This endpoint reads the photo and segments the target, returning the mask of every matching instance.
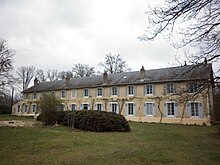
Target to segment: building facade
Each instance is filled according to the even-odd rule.
[[[194,65],[150,70],[145,70],[143,66],[140,71],[119,73],[115,74],[107,74],[107,71],[102,75],[89,77],[60,80],[49,82],[39,83],[35,79],[35,85],[23,91],[23,99],[14,105],[12,111],[12,115],[29,116],[36,116],[40,114],[39,105],[40,98],[45,94],[49,94],[54,95],[62,100],[62,109],[67,111],[82,110],[90,110],[107,111],[121,114],[125,116],[127,120],[143,122],[172,123],[187,124],[210,125],[211,117],[213,109],[213,97],[211,81],[212,81],[212,68],[211,64],[202,64],[198,65]]]

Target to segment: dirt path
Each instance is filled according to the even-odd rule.
[[[12,120],[8,121],[0,121],[0,128],[2,126],[17,127],[32,127],[37,123],[34,121],[29,121],[15,120]]]

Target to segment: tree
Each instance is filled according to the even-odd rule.
[[[49,80],[50,81],[54,81],[59,79],[59,75],[57,70],[55,69],[50,69],[46,71],[47,77]]]
[[[59,73],[59,78],[63,79],[67,78],[71,79],[69,78],[73,78],[73,73],[70,71],[63,71]]]
[[[220,27],[220,5],[219,0],[166,0],[164,6],[158,6],[154,8],[147,12],[149,24],[144,35],[140,36],[139,38],[146,41],[155,39],[159,34],[166,38],[171,39],[172,36],[180,37],[180,41],[174,44],[177,48],[181,48],[188,45],[199,48],[196,54],[188,56],[189,61],[193,63],[200,63],[206,58],[207,62],[213,62],[217,61],[220,56],[220,35],[219,31]]]
[[[79,64],[74,64],[74,68],[73,66],[72,71],[74,74],[74,76],[75,78],[84,77],[94,76],[95,74],[94,67],[90,67],[89,65],[83,64],[77,63]]]
[[[114,73],[119,73],[129,71],[132,69],[130,68],[128,68],[128,66],[126,62],[126,61],[123,60],[121,55],[119,54],[112,54],[111,52],[107,54],[106,54],[105,58],[105,62],[103,63],[98,64],[103,67],[105,67],[103,68],[111,74]]]
[[[53,125],[58,120],[62,120],[62,118],[66,115],[63,113],[59,113],[59,112],[61,109],[61,105],[62,101],[54,96],[53,95],[45,94],[40,100],[39,106],[41,111],[41,115],[40,117],[41,121],[45,123],[47,125]],[[63,115],[60,115],[61,114]]]
[[[0,38],[0,80],[1,78],[0,84],[0,88],[2,89],[7,85],[9,85],[14,82],[13,76],[10,74],[10,70],[11,72],[13,68],[12,65],[13,61],[13,57],[15,53],[15,51],[11,49],[8,48],[8,45],[6,40]]]
[[[43,70],[41,69],[37,69],[36,71],[36,75],[37,79],[41,82],[46,82],[47,80],[47,76]]]
[[[18,68],[16,73],[17,73],[19,77],[18,79],[21,81],[22,85],[22,89],[23,91],[28,88],[29,85],[31,81],[35,75],[35,67],[33,66],[23,66]]]

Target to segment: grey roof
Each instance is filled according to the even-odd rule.
[[[50,91],[70,89],[83,88],[95,87],[112,86],[117,86],[129,84],[139,84],[156,83],[169,82],[188,81],[193,80],[210,79],[212,74],[212,65],[210,64],[200,64],[200,65],[178,66],[180,67],[163,68],[159,69],[145,70],[145,77],[141,79],[140,75],[140,71],[128,72],[119,73],[115,74],[109,74],[106,83],[103,83],[103,76],[101,75],[94,76],[81,78],[75,78],[68,80],[70,81],[62,80],[55,80],[57,81],[38,83],[38,84],[27,89],[23,91],[23,93],[36,92]]]

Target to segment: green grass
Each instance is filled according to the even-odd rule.
[[[107,132],[103,133],[87,132],[76,130],[71,130],[66,127],[46,127],[20,128],[0,127],[0,164],[4,165],[9,164],[11,165],[16,164],[33,164],[76,165],[86,165],[109,164],[113,165],[118,164],[144,164],[142,165],[151,164],[205,164],[209,165],[220,164],[220,138],[217,134],[217,129],[213,126],[209,127],[205,126],[189,126],[179,125],[157,124],[137,123],[129,122],[132,131],[124,133],[116,132]]]

